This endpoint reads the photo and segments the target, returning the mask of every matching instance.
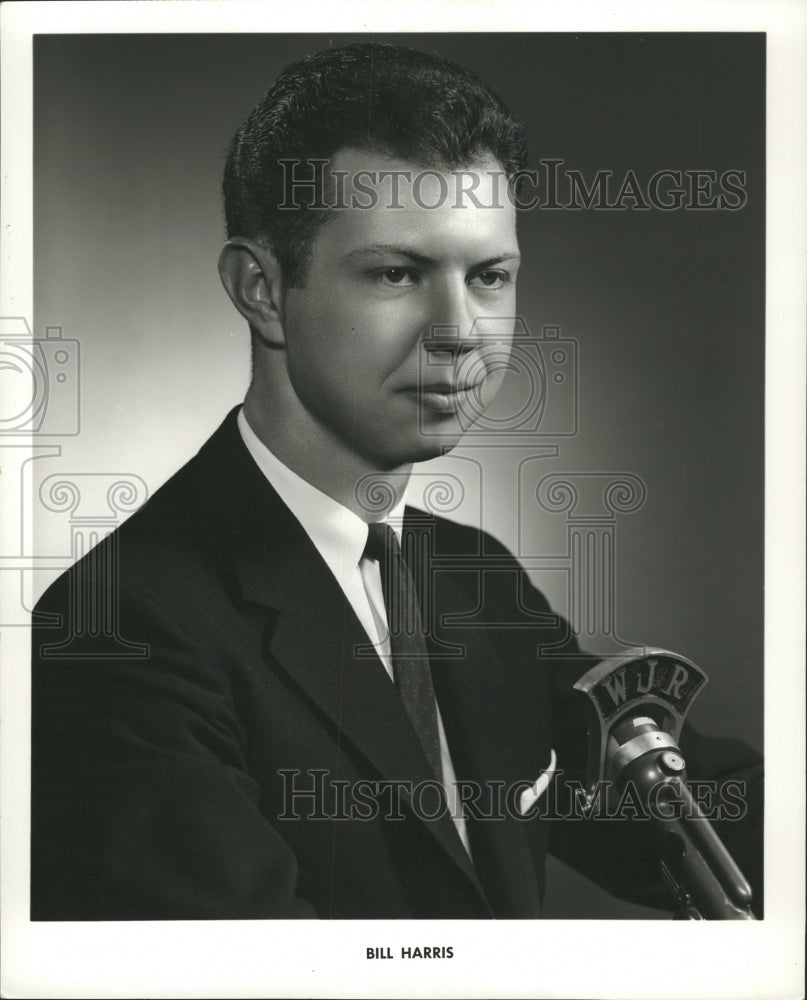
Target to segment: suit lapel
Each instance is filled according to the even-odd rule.
[[[237,442],[230,440],[238,455],[229,454],[228,464],[237,470],[229,482],[229,496],[238,496],[238,502],[228,510],[227,555],[242,598],[274,610],[268,644],[270,655],[338,729],[370,763],[382,779],[418,782],[434,778],[399,696],[346,597],[305,531],[253,464],[238,436]],[[447,815],[423,824],[484,898],[482,887],[451,819]],[[247,489],[239,495],[239,483]]]
[[[441,628],[437,621],[430,640],[436,654],[435,638],[463,648],[463,654],[456,658],[432,656],[432,672],[457,779],[470,782],[480,789],[477,818],[469,814],[467,823],[476,872],[496,915],[527,918],[539,916],[539,891],[534,860],[530,851],[524,821],[512,817],[503,790],[496,791],[496,782],[534,781],[538,776],[520,772],[526,755],[514,751],[514,733],[534,733],[538,724],[537,706],[523,703],[515,708],[521,712],[516,718],[511,698],[512,671],[506,670],[488,628]],[[435,573],[430,576],[440,582],[433,602],[444,612],[466,613],[476,608],[478,596],[468,582],[479,578],[474,574]]]
[[[240,598],[272,610],[271,631],[267,634],[268,651],[285,672],[384,779],[418,781],[433,777],[398,695],[377,655],[360,655],[371,644],[344,594],[302,527],[266,481],[242,444],[233,411],[199,455],[187,488],[203,518],[200,526],[221,550],[222,565]],[[500,711],[500,657],[487,629],[438,629],[446,643],[462,643],[465,655],[455,660],[435,656],[432,663],[435,685],[457,778],[489,787],[490,778],[537,778],[518,773],[509,760],[514,731],[529,731],[535,720],[533,708],[525,705],[517,721],[509,711]],[[512,819],[468,822],[476,869],[469,859],[450,817],[423,824],[495,912],[503,916],[534,916],[537,891],[535,872],[522,823]],[[444,611],[468,612],[475,606],[476,597],[458,575],[442,574],[437,606]]]

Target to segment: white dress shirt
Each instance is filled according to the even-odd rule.
[[[393,676],[385,605],[378,561],[363,557],[368,535],[368,525],[357,515],[300,477],[279,460],[260,440],[249,425],[242,408],[238,413],[237,422],[244,443],[259,469],[301,524],[334,576],[375,648],[391,680]],[[443,776],[450,811],[461,839],[469,855],[470,849],[466,826],[456,787],[456,779],[438,704],[437,717]],[[388,513],[385,520],[401,538],[405,502],[403,498]]]

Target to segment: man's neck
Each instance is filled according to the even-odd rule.
[[[244,413],[250,427],[261,442],[284,464],[296,474],[367,522],[380,520],[401,500],[406,490],[412,466],[408,464],[392,469],[380,469],[369,459],[355,452],[335,434],[320,423],[316,423],[316,433],[290,434],[288,424],[279,418],[270,398],[260,398],[260,393],[251,387],[245,398]]]

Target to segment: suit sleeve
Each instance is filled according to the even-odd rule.
[[[647,818],[581,818],[581,810],[573,805],[574,787],[585,787],[588,752],[588,729],[591,721],[586,698],[572,688],[575,681],[598,662],[596,658],[581,652],[567,622],[560,618],[557,629],[563,657],[547,664],[552,671],[553,741],[559,769],[542,812],[563,818],[549,820],[549,852],[617,897],[642,905],[669,908],[671,900],[661,878],[659,856],[654,825]],[[754,911],[759,918],[763,913],[763,764],[761,756],[740,740],[708,737],[685,723],[680,744],[690,782],[711,782],[715,790],[710,803],[714,808],[713,827],[752,886]],[[528,602],[536,607],[549,607],[531,584],[525,586],[533,593]]]
[[[260,809],[260,790],[245,764],[244,738],[222,665],[209,663],[191,636],[182,633],[168,615],[145,596],[123,592],[126,635],[148,637],[149,655],[137,658],[47,656],[59,630],[39,628],[33,631],[32,722],[32,920],[312,918],[318,914],[296,894],[297,864],[290,849]],[[57,584],[38,609],[58,613],[66,602]]]

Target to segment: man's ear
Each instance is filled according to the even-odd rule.
[[[249,324],[250,328],[269,346],[285,347],[285,334],[283,324],[283,285],[281,268],[273,252],[255,241],[244,237],[236,237],[227,241],[220,254],[218,268],[222,282],[232,302]]]

